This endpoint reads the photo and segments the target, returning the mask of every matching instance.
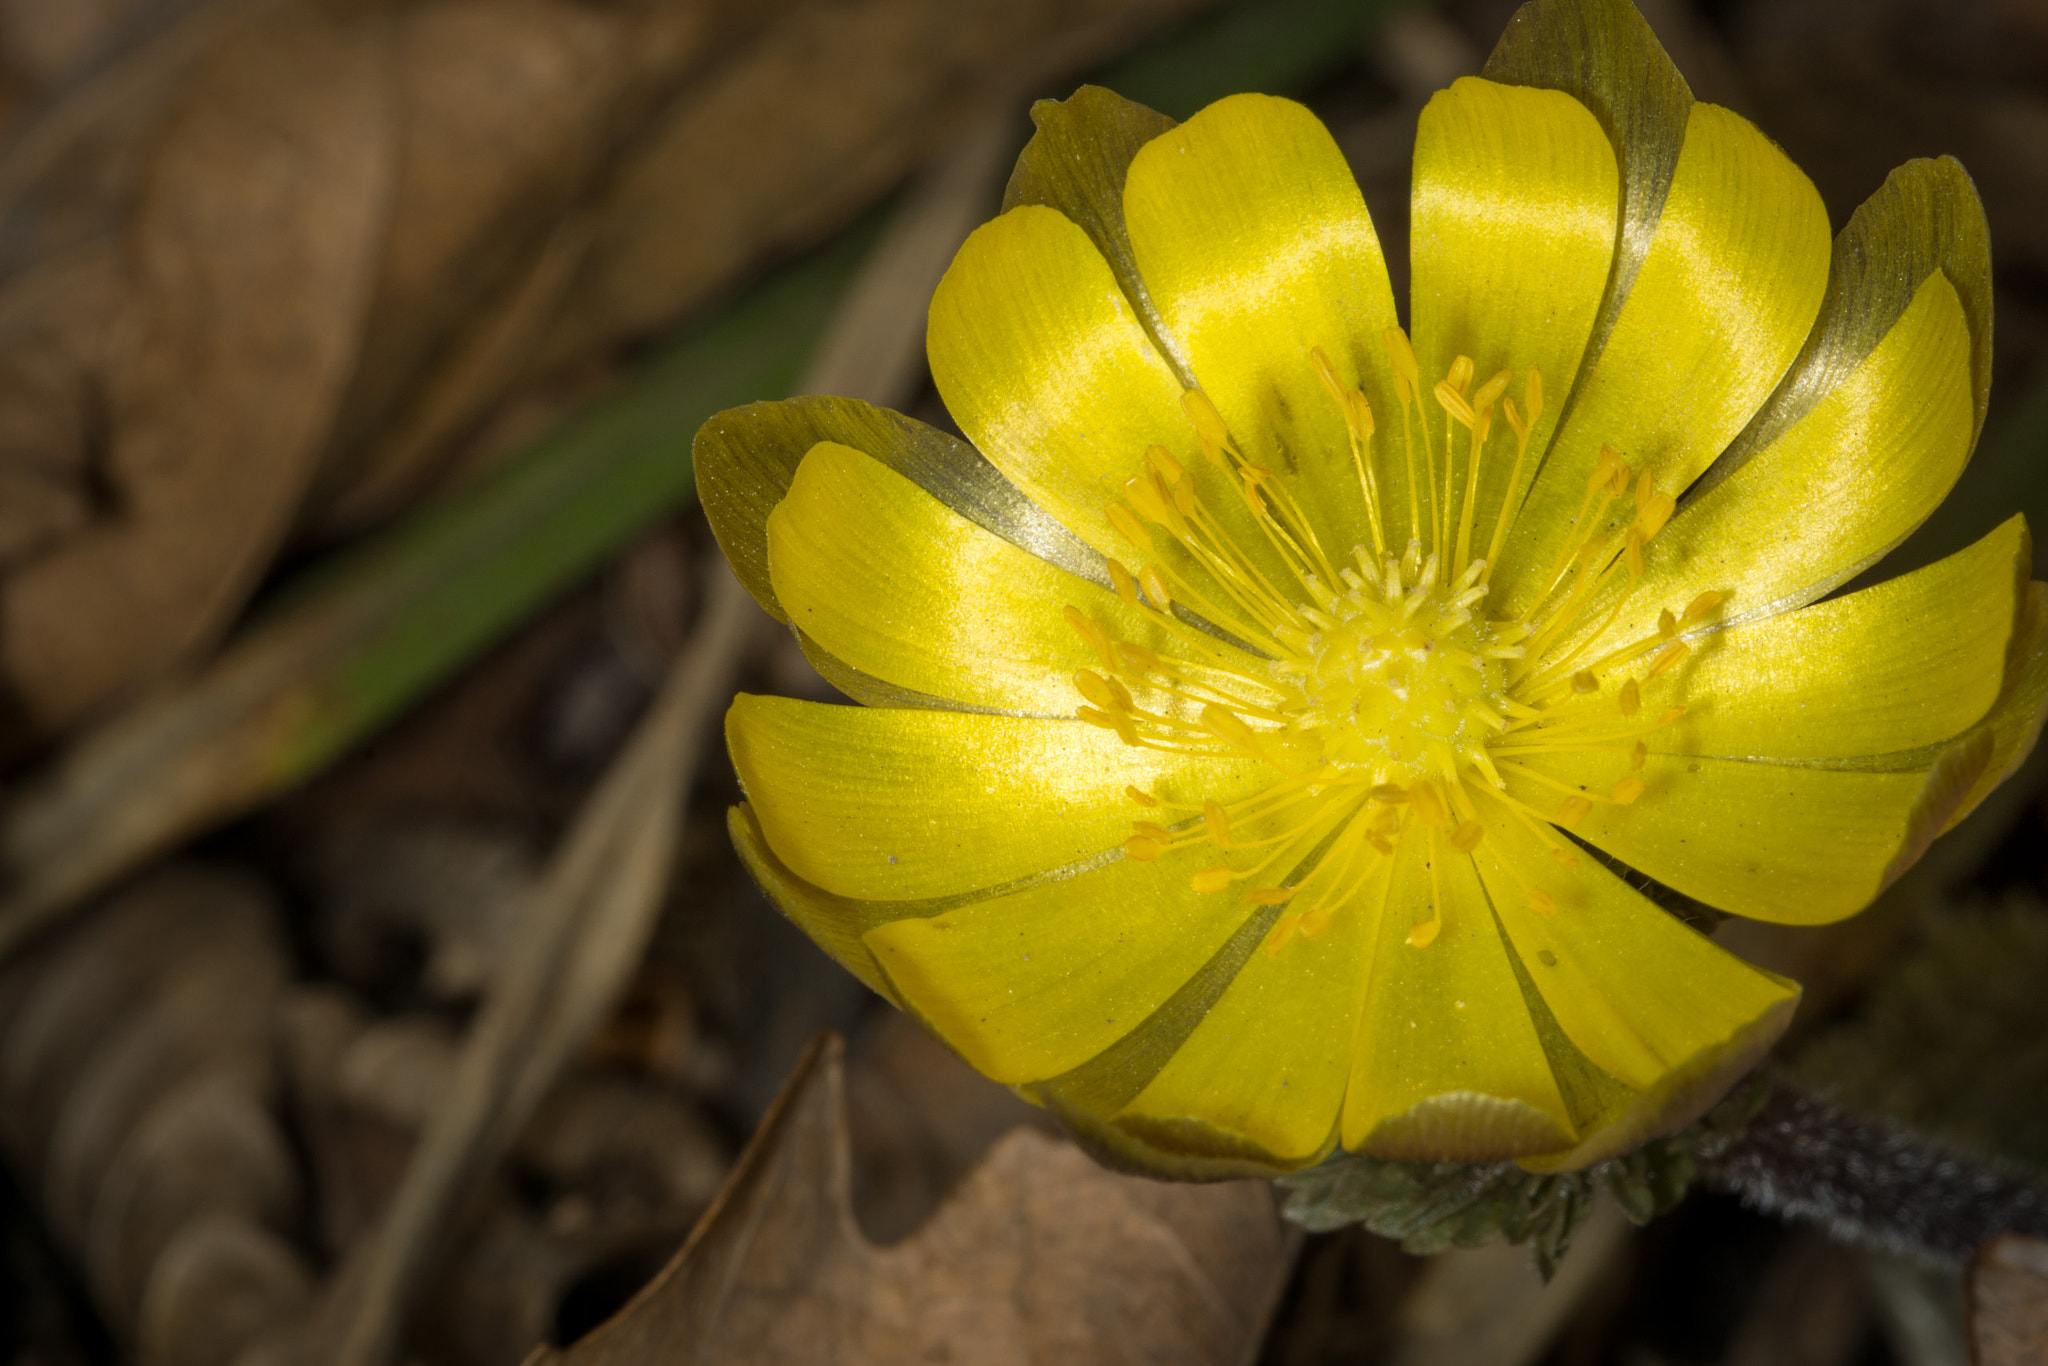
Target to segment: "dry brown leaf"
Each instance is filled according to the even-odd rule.
[[[228,29],[169,95],[150,87],[150,119],[128,139],[65,163],[46,192],[13,207],[31,223],[70,204],[114,209],[115,222],[97,225],[83,206],[70,234],[46,232],[46,254],[8,280],[0,307],[0,375],[36,376],[39,350],[57,338],[64,364],[43,388],[48,399],[0,455],[18,485],[62,472],[94,495],[52,499],[48,526],[16,531],[17,550],[39,549],[0,585],[0,666],[29,729],[63,726],[156,675],[218,633],[276,550],[304,491],[354,357],[358,322],[368,298],[390,167],[381,23],[339,20],[312,3],[274,7]],[[104,450],[92,450],[91,433],[104,430]]]
[[[2048,1240],[2006,1234],[1981,1249],[1970,1267],[1966,1295],[1972,1366],[2037,1366],[2048,1361]]]
[[[1149,29],[1203,7],[1203,0],[808,0],[680,99],[647,137],[600,205],[588,265],[565,295],[566,307],[545,353],[551,365],[645,332],[701,303],[737,274],[816,240],[895,183],[985,107],[1020,103],[1033,84],[1102,59]]]
[[[300,1175],[270,1106],[273,1005],[289,967],[272,900],[260,883],[225,871],[174,865],[152,873],[0,975],[0,1127],[14,1171],[40,1196],[53,1231],[73,1255],[108,1325],[151,1366],[204,1366],[227,1361],[260,1332],[303,1309],[311,1276],[298,1252],[279,1234],[299,1218]]]
[[[1170,1184],[1110,1173],[1068,1144],[1022,1128],[1001,1141],[930,1222],[901,1244],[878,1248],[861,1236],[852,1216],[841,1043],[826,1034],[805,1054],[711,1211],[668,1267],[615,1318],[566,1350],[543,1349],[528,1366],[640,1366],[669,1361],[805,1366],[944,1361],[957,1366],[1118,1363],[1231,1366],[1256,1348],[1289,1265],[1288,1244],[1268,1189],[1262,1183]]]
[[[391,56],[398,140],[393,213],[362,353],[326,457],[315,513],[325,530],[353,527],[390,511],[434,471],[434,458],[503,392],[548,322],[579,261],[588,235],[579,210],[657,107],[705,63],[784,10],[791,0],[654,0],[598,7],[569,0],[447,0],[413,6],[401,17]]]
[[[667,884],[688,789],[707,722],[728,699],[746,636],[762,618],[738,583],[726,578],[712,588],[690,641],[631,739],[592,794],[515,914],[520,928],[457,1052],[391,1201],[370,1231],[352,1246],[295,1346],[298,1360],[353,1366],[377,1366],[398,1351],[407,1316],[438,1256],[446,1251],[457,1217],[517,1138],[569,1061],[608,1014],[644,949]]]
[[[127,13],[131,0],[91,0],[70,23],[0,0],[0,22],[21,30],[24,91],[86,63],[0,156],[0,636],[0,756],[131,697],[211,645],[292,530],[325,538],[359,529],[504,450],[508,395],[572,393],[619,352],[731,288],[735,280],[830,234],[888,190],[993,100],[1017,107],[1027,85],[1100,59],[1198,0],[627,0],[597,6],[582,0],[163,0]]]

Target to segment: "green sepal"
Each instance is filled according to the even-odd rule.
[[[1970,334],[1974,439],[1981,433],[1989,398],[1993,316],[1988,225],[1972,180],[1957,160],[1919,158],[1900,164],[1858,209],[1835,239],[1828,282],[1818,318],[1799,355],[1762,408],[1687,496],[1694,499],[1770,444],[1851,375],[1893,327],[1929,276],[1939,270],[1956,290]]]
[[[1065,101],[1039,100],[1030,110],[1036,131],[1018,158],[1001,204],[1004,212],[1026,204],[1053,207],[1084,230],[1109,265],[1121,289],[1157,346],[1185,384],[1194,387],[1190,367],[1166,330],[1139,271],[1123,216],[1123,190],[1131,161],[1147,142],[1176,126],[1176,121],[1102,87],[1084,85]]]
[[[808,396],[746,405],[717,413],[698,430],[692,448],[699,494],[713,532],[741,582],[768,613],[787,623],[770,581],[766,527],[769,514],[786,495],[803,455],[820,442],[834,442],[859,450],[912,481],[956,513],[1064,570],[1109,587],[1102,560],[1020,492],[966,442],[901,414],[846,397]]]
[[[1280,1177],[1285,1217],[1311,1231],[1327,1231],[1355,1224],[1397,1241],[1410,1253],[1425,1254],[1495,1242],[1531,1243],[1539,1273],[1551,1278],[1601,1190],[1608,1193],[1631,1222],[1641,1225],[1676,1206],[1690,1184],[1700,1159],[1719,1153],[1741,1133],[1769,1095],[1769,1084],[1754,1076],[1691,1126],[1623,1156],[1581,1171],[1557,1174],[1533,1173],[1511,1162],[1485,1164],[1402,1162],[1344,1153],[1310,1169]]]

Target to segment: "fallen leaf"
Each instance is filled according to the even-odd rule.
[[[152,89],[146,127],[52,171],[47,204],[32,193],[11,215],[49,234],[48,253],[6,281],[0,355],[70,337],[84,364],[53,391],[52,427],[106,435],[87,472],[59,459],[90,490],[91,520],[10,570],[0,589],[0,661],[22,726],[45,732],[86,716],[207,644],[227,624],[285,536],[313,471],[350,367],[371,284],[390,173],[387,89],[379,52],[382,24],[338,18],[314,3],[277,6],[229,26],[168,95]],[[106,250],[99,313],[73,318],[77,297],[47,280]],[[79,222],[70,241],[42,224],[74,200],[113,207],[114,223]],[[50,445],[7,452],[28,471],[52,469]],[[0,372],[25,369],[9,355]],[[60,529],[75,512],[56,509]]]
[[[2048,1359],[2048,1240],[2010,1234],[1997,1238],[1980,1250],[1970,1267],[1965,1291],[1972,1366],[2038,1366]]]
[[[1260,1340],[1291,1261],[1289,1240],[1263,1183],[1172,1184],[1108,1172],[1064,1141],[1022,1128],[1000,1141],[927,1224],[901,1243],[878,1248],[859,1233],[851,1208],[841,1043],[828,1033],[800,1061],[712,1209],[676,1257],[619,1315],[569,1348],[538,1351],[528,1366],[645,1366],[656,1361],[851,1366],[862,1363],[945,1362],[958,1366],[1119,1363],[1229,1366],[1247,1358]]]

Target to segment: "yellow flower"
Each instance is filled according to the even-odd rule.
[[[739,849],[781,908],[839,960],[991,1076],[1050,1106],[1107,1159],[1190,1177],[1290,1170],[1332,1151],[1578,1168],[1683,1125],[1719,1096],[1783,1031],[1798,987],[1726,954],[1641,893],[1649,881],[1728,913],[1802,925],[1858,910],[2025,756],[2048,704],[2048,612],[2019,517],[1939,565],[1828,599],[1923,520],[1958,476],[1983,420],[1991,317],[1985,224],[1969,180],[1952,160],[1901,166],[1834,240],[1812,184],[1749,122],[1691,96],[1627,0],[1540,0],[1519,12],[1485,71],[1435,96],[1416,136],[1409,333],[1403,333],[1365,204],[1329,134],[1298,104],[1254,95],[1220,100],[1181,126],[1096,88],[1043,106],[1000,216],[966,242],[932,302],[927,350],[941,396],[975,448],[898,415],[837,398],[754,405],[709,422],[695,448],[706,509],[740,576],[862,708],[740,697],[727,736],[750,802],[732,816]]]

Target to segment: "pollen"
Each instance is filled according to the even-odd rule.
[[[1380,915],[1393,859],[1414,847],[1439,889],[1445,860],[1484,857],[1491,829],[1526,830],[1564,867],[1579,863],[1569,831],[1595,811],[1656,800],[1644,773],[1659,731],[1686,712],[1676,693],[1687,660],[1725,598],[1713,591],[1659,610],[1649,635],[1592,657],[1587,645],[1612,623],[1616,581],[1637,582],[1676,506],[1653,467],[1601,446],[1568,536],[1531,607],[1512,613],[1491,602],[1491,573],[1512,531],[1544,403],[1541,372],[1500,370],[1482,381],[1472,358],[1459,356],[1427,383],[1404,333],[1392,328],[1383,340],[1400,412],[1377,414],[1351,372],[1320,347],[1303,360],[1336,410],[1365,515],[1339,545],[1301,507],[1290,477],[1246,457],[1224,414],[1202,390],[1187,390],[1182,408],[1201,461],[1186,465],[1163,443],[1137,451],[1106,517],[1125,549],[1105,562],[1110,588],[1157,629],[1149,645],[1125,640],[1071,605],[1065,617],[1102,665],[1074,673],[1078,718],[1145,749],[1248,760],[1272,769],[1273,781],[1252,798],[1127,789],[1141,812],[1121,850],[1137,862],[1202,845],[1214,860],[1187,880],[1198,896],[1234,888],[1247,913],[1274,907],[1267,952],[1312,941],[1341,915]],[[1616,774],[1587,789],[1559,784],[1530,759],[1571,752],[1613,755]],[[1404,932],[1409,948],[1428,951],[1447,928],[1441,895],[1433,895],[1430,915]],[[1538,915],[1571,914],[1510,866]]]

